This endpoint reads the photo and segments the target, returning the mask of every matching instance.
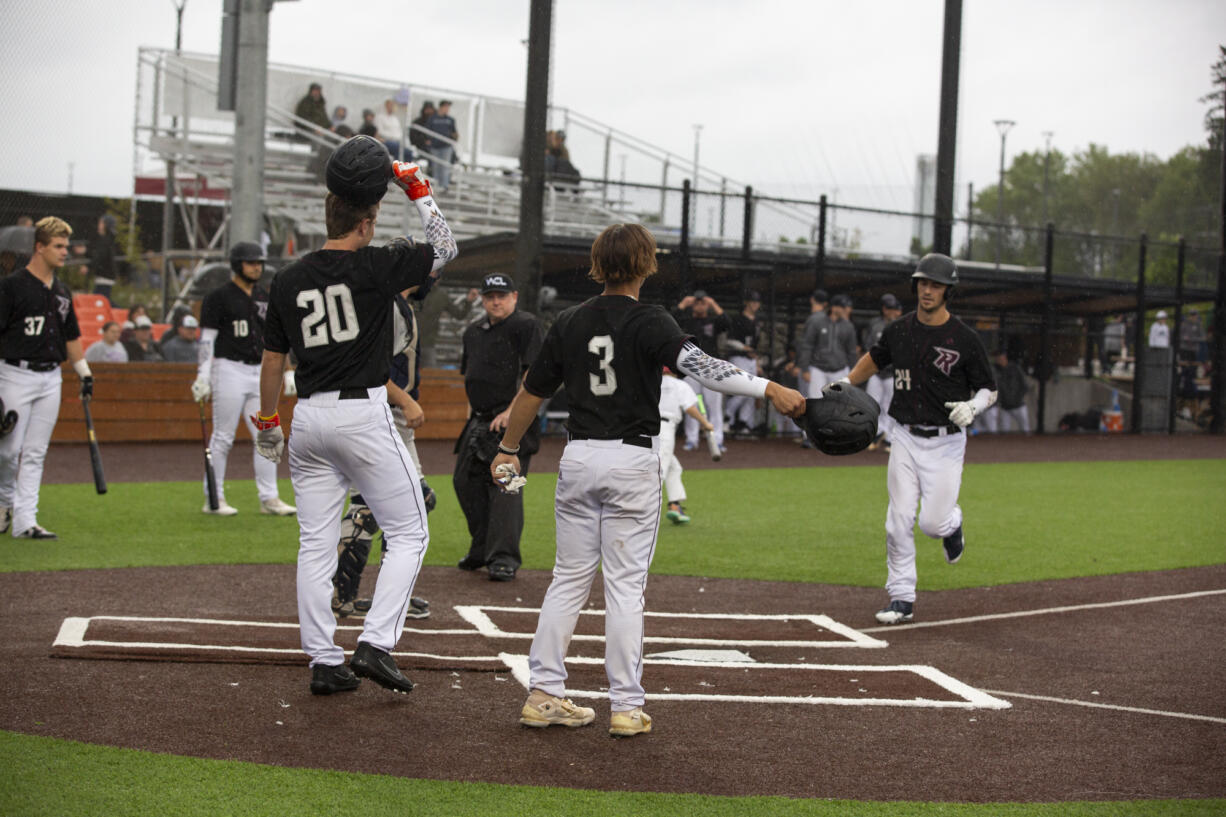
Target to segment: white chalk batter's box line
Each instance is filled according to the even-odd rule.
[[[723,621],[778,621],[783,622],[802,621],[841,637],[836,640],[765,640],[661,636],[644,635],[644,644],[687,644],[726,647],[736,646],[753,647],[790,647],[810,649],[839,648],[886,648],[889,642],[872,637],[821,614],[743,614],[721,613],[673,613],[648,611],[644,614],[647,619],[659,619]],[[481,605],[457,605],[453,608],[482,635],[491,638],[532,639],[535,634],[502,630],[487,613],[498,612],[538,615],[540,608],[490,606]],[[605,636],[598,634],[575,634],[571,641],[603,642]],[[604,617],[605,611],[597,609],[583,609],[579,615]]]

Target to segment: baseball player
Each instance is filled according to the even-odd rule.
[[[72,302],[72,293],[55,275],[67,260],[71,227],[61,219],[49,215],[35,223],[34,251],[26,267],[0,280],[0,392],[0,524],[16,538],[53,540],[59,537],[37,523],[39,492],[45,457],[60,408],[62,383],[61,364],[66,358],[80,378],[81,399],[93,396],[93,376],[83,353],[78,322]]]
[[[715,427],[699,411],[696,394],[686,382],[676,377],[672,370],[665,366],[663,372],[659,410],[660,417],[659,452],[663,480],[668,502],[666,517],[676,525],[687,524],[692,520],[681,504],[688,498],[681,478],[684,469],[674,453],[677,427],[683,416],[691,416],[709,435]]]
[[[727,331],[730,325],[728,317],[718,303],[703,290],[696,290],[693,294],[682,299],[676,310],[677,322],[685,332],[694,338],[694,344],[710,357],[718,358],[718,335]],[[711,436],[718,449],[724,450],[724,424],[723,393],[705,385],[696,378],[691,378],[689,382],[694,391],[701,396],[702,407],[715,428]],[[688,451],[698,448],[699,424],[687,416],[683,423],[685,435],[684,449]]]
[[[893,368],[888,366],[879,371],[866,382],[865,390],[880,406],[877,437],[868,449],[875,450],[879,447],[888,453],[890,449],[891,423],[888,412],[894,389]],[[899,318],[901,314],[901,304],[893,294],[887,293],[881,297],[880,308],[880,316],[873,319],[863,331],[862,340],[862,348],[866,350],[871,349],[879,340],[886,326]]]
[[[232,517],[239,511],[227,503],[224,490],[227,464],[239,422],[245,421],[254,440],[256,429],[251,417],[259,405],[259,381],[265,320],[269,302],[267,293],[259,284],[266,258],[260,245],[252,242],[237,242],[231,249],[229,256],[231,271],[230,281],[206,295],[202,304],[197,376],[191,387],[193,399],[199,403],[212,398],[212,433],[209,444],[215,471],[218,508],[214,510],[209,506],[207,480],[202,483],[205,497],[203,513]],[[297,510],[279,498],[277,486],[276,465],[253,451],[253,467],[262,514],[291,515]],[[293,373],[286,373],[287,385],[292,382]]]
[[[565,654],[598,567],[604,570],[606,665],[611,703],[610,734],[621,737],[651,732],[653,720],[643,711],[642,658],[644,590],[658,530],[661,489],[659,448],[661,371],[663,365],[725,393],[769,398],[782,411],[795,416],[806,406],[801,394],[744,372],[701,351],[664,309],[637,301],[643,281],[656,271],[656,244],[650,233],[639,224],[616,224],[604,230],[593,243],[591,277],[604,286],[603,294],[560,312],[515,399],[491,474],[511,491],[523,486],[517,455],[521,436],[536,419],[539,408],[562,385],[569,404],[568,441],[560,461],[555,503],[557,552],[552,581],[544,599],[530,653],[530,693],[520,712],[521,725],[581,727],[594,721],[595,710],[565,700]]]
[[[964,551],[963,519],[958,500],[967,437],[964,429],[996,401],[996,385],[983,343],[976,332],[948,312],[949,297],[958,280],[957,267],[949,256],[933,253],[921,258],[911,280],[919,302],[916,310],[887,325],[875,345],[857,363],[845,380],[857,386],[891,364],[894,368],[895,391],[889,413],[897,424],[887,468],[889,503],[886,520],[888,605],[875,614],[881,624],[893,625],[912,620],[917,581],[914,529],[919,504],[918,524],[927,537],[942,539],[946,562],[957,563]]]
[[[290,472],[299,511],[300,544],[296,577],[301,642],[312,666],[311,693],[328,694],[355,689],[363,676],[395,692],[408,693],[413,687],[389,655],[402,631],[410,597],[428,542],[426,511],[416,468],[395,428],[389,401],[404,399],[385,387],[392,358],[393,303],[397,293],[420,286],[458,254],[454,238],[432,196],[429,183],[416,165],[392,161],[384,146],[369,136],[354,136],[331,155],[325,172],[329,193],[325,202],[327,243],[281,270],[271,287],[261,374],[257,442],[261,455],[278,462],[285,448],[277,408],[286,356],[292,351],[298,364],[295,377],[298,396],[289,443]],[[349,486],[357,488],[383,529],[384,557],[369,611],[348,668],[343,650],[334,643],[336,623],[331,607],[342,511]],[[418,211],[429,244],[402,237],[383,247],[370,247],[381,200],[390,180],[406,191]]]
[[[757,353],[761,331],[756,315],[761,307],[761,295],[755,291],[748,291],[742,312],[731,317],[726,336],[726,344],[729,350],[729,362],[751,375],[758,374]],[[732,396],[726,401],[725,412],[732,432],[747,432],[755,429],[755,401],[745,396]]]

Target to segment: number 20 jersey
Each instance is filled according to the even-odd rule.
[[[682,344],[689,338],[662,307],[642,304],[630,297],[601,295],[563,311],[547,334],[540,353],[525,377],[524,388],[535,396],[547,399],[562,385],[565,389],[569,413],[567,428],[572,435],[597,439],[617,439],[658,435],[661,366],[675,366]]]
[[[383,247],[367,247],[357,250],[321,250],[310,253],[281,270],[273,280],[264,335],[265,349],[279,353],[293,352],[297,360],[296,383],[300,399],[320,391],[383,386],[387,382],[392,355],[394,294],[423,283],[432,270],[435,252],[430,244],[418,244],[406,239],[398,239]]]

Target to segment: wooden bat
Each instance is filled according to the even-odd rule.
[[[90,397],[82,397],[83,409],[94,481],[97,494],[107,494],[107,487],[101,457],[100,449],[97,439],[90,409]]]
[[[209,508],[214,511],[218,510],[220,506],[218,495],[217,484],[206,425],[204,401],[197,401],[200,415],[206,472],[206,478]]]

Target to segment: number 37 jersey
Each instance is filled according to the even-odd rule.
[[[682,344],[689,338],[662,307],[645,305],[629,297],[601,295],[563,311],[548,332],[539,355],[526,374],[523,387],[533,395],[547,399],[562,385],[565,389],[569,413],[567,427],[572,435],[597,439],[620,439],[637,436],[656,436],[659,432],[659,409],[662,366],[675,366]]]
[[[293,352],[297,360],[296,383],[300,399],[320,391],[378,387],[387,383],[392,355],[394,294],[424,283],[434,263],[434,251],[430,244],[417,244],[407,239],[398,239],[383,247],[368,247],[357,250],[321,250],[310,253],[281,270],[272,282],[264,339],[265,349],[279,353]]]

